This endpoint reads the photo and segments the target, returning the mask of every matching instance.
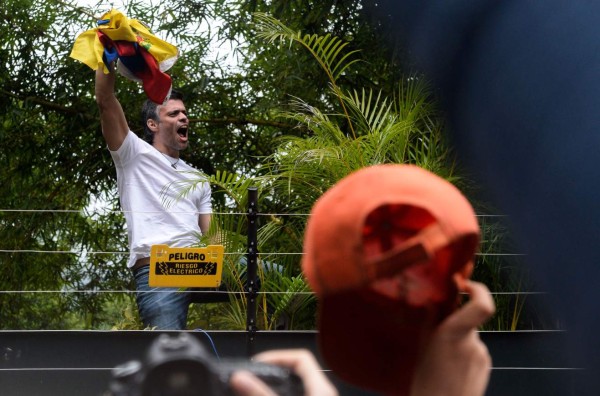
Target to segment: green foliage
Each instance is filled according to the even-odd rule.
[[[511,331],[527,329],[561,329],[560,325],[540,302],[540,294],[531,278],[526,262],[526,257],[517,252],[514,242],[510,239],[510,235],[507,225],[507,220],[504,216],[482,215],[479,219],[482,236],[479,253],[477,257],[473,278],[486,284],[492,291],[496,306],[496,313],[492,319],[481,327],[485,330],[496,330]]]
[[[138,330],[143,328],[137,309],[134,298],[129,298],[128,300],[120,299],[109,302],[103,311],[106,315],[106,321],[109,323],[117,318],[116,323],[111,327],[106,329],[115,330]]]
[[[302,276],[295,276],[289,277],[279,276],[264,283],[264,289],[270,291],[268,298],[268,303],[272,308],[273,312],[266,318],[267,329],[274,329],[280,326],[291,329],[313,329],[316,327],[314,318],[314,314],[316,306],[316,298]]]
[[[278,20],[263,13],[255,13],[254,15],[258,28],[257,37],[271,43],[277,40],[283,42],[287,40],[292,44],[294,42],[298,43],[307,49],[325,72],[333,85],[340,75],[354,63],[360,61],[357,59],[348,60],[359,50],[350,51],[346,53],[341,51],[350,44],[343,41],[337,37],[326,34],[324,37],[317,34],[303,34],[299,31],[295,32]]]
[[[270,271],[263,271],[261,278],[266,297],[260,298],[263,328],[270,329],[281,327],[306,328],[314,327],[315,300],[302,276],[297,253],[302,250],[302,236],[306,221],[306,217],[315,201],[329,188],[343,177],[365,166],[384,163],[413,163],[452,177],[452,169],[446,164],[448,150],[441,140],[442,121],[436,117],[428,87],[422,78],[410,77],[393,92],[398,94],[388,99],[383,92],[363,87],[346,92],[338,86],[336,70],[350,71],[349,67],[359,63],[336,48],[344,49],[347,44],[337,38],[294,32],[282,23],[264,14],[257,14],[258,36],[270,43],[284,38],[301,46],[311,54],[330,80],[328,94],[332,101],[323,107],[335,109],[337,103],[342,111],[327,113],[299,98],[293,100],[287,111],[275,111],[277,117],[295,123],[308,132],[305,136],[283,135],[275,140],[277,144],[271,155],[265,157],[257,169],[259,176],[252,178],[222,174],[210,178],[210,182],[226,194],[232,210],[241,212],[247,203],[243,198],[249,186],[255,185],[259,188],[260,206],[266,202],[280,214],[293,214],[289,216],[271,215],[261,227],[259,235],[260,251],[292,254],[271,258],[263,254],[263,267],[270,267]],[[226,307],[228,321],[234,328],[242,328],[246,303],[242,297]],[[228,251],[231,247],[230,237],[239,242],[240,225],[219,221]],[[238,273],[233,279],[241,279]]]
[[[346,92],[339,88],[335,79],[331,80],[331,91],[344,113],[326,113],[299,98],[293,101],[291,111],[278,113],[279,115],[298,123],[311,132],[309,137],[282,136],[274,153],[266,159],[264,167],[269,170],[270,182],[277,191],[286,192],[292,203],[290,209],[308,212],[315,200],[326,190],[343,177],[354,171],[366,166],[384,163],[413,163],[448,177],[452,176],[452,169],[448,167],[448,149],[441,141],[442,120],[434,117],[435,111],[427,83],[422,78],[410,77],[397,88],[398,96],[390,98],[385,97],[383,92],[363,87]],[[287,30],[263,15],[258,15],[261,21],[271,21],[261,25],[263,36],[268,38]],[[293,39],[309,49],[310,44],[320,40],[296,32]],[[328,76],[334,75],[328,62],[322,61],[320,65]],[[329,56],[313,52],[316,58]],[[349,60],[352,65],[356,60]]]

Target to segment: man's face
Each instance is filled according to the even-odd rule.
[[[178,99],[170,99],[166,104],[162,105],[157,108],[159,118],[157,131],[154,138],[154,146],[160,151],[173,157],[179,157],[179,151],[184,150],[188,145],[188,132],[189,122],[186,109],[182,101]]]

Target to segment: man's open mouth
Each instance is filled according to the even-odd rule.
[[[187,127],[182,127],[177,130],[177,134],[182,137],[185,138],[187,138],[188,134],[188,127],[186,126]]]

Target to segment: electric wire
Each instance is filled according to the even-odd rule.
[[[93,214],[137,213],[154,214],[160,211],[137,211],[70,209],[0,209],[0,213],[4,212],[13,213],[75,213],[89,216]],[[0,253],[15,254],[62,254],[85,255],[129,255],[129,251],[113,251],[61,250],[21,249],[0,249]],[[136,294],[136,290],[86,290],[65,289],[61,290],[0,290],[0,294],[27,294],[36,293],[65,294],[69,293],[78,294],[109,294]],[[245,294],[245,291],[218,290],[187,290],[188,293],[216,294]],[[260,257],[281,256],[303,256],[305,252],[261,252]],[[547,292],[529,291],[505,292],[494,291],[492,295],[543,295]],[[310,216],[310,214],[302,213],[253,213],[253,215],[271,217],[294,216]],[[476,256],[520,257],[527,255],[519,253],[490,253],[476,252]],[[212,212],[216,215],[222,215],[247,216],[248,212]],[[266,295],[289,294],[289,292],[257,291],[258,295]],[[499,214],[478,214],[477,217],[484,218],[489,217],[493,218],[506,217],[506,215]],[[243,255],[247,252],[224,252],[224,255]],[[168,293],[168,290],[151,290],[144,293]],[[314,292],[293,292],[298,295],[312,295]],[[195,212],[171,212],[177,213],[200,214]]]
[[[211,336],[204,330],[200,328],[197,328],[193,330],[197,332],[202,332],[208,339],[211,345],[216,357],[218,361],[220,361],[220,357],[214,342]]]

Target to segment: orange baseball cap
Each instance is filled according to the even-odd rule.
[[[472,206],[455,186],[430,172],[416,166],[388,164],[364,168],[344,178],[324,194],[314,205],[305,232],[302,266],[308,281],[318,298],[319,347],[324,360],[336,375],[350,383],[386,394],[408,394],[413,373],[421,349],[436,326],[458,306],[459,298],[455,278],[456,273],[463,279],[470,277],[473,267],[473,258],[479,242],[479,226]]]

